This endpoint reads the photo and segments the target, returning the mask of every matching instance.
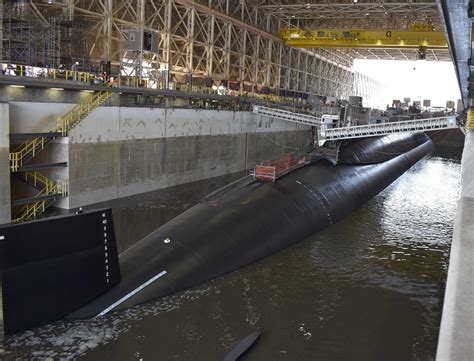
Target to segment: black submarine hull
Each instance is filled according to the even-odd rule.
[[[357,142],[341,151],[342,159],[349,163],[361,158],[360,164],[343,164],[335,167],[323,160],[292,172],[274,182],[259,182],[250,177],[245,177],[213,193],[191,208],[153,232],[119,256],[122,279],[116,286],[87,305],[70,314],[68,318],[87,318],[130,307],[198,284],[239,268],[278,251],[299,241],[335,222],[353,211],[384,189],[418,161],[433,150],[433,144],[423,132],[409,135],[391,136],[388,146],[386,139],[381,143],[380,139],[364,140],[368,146],[362,146]],[[374,153],[374,141],[385,146],[376,146],[375,153],[371,159],[370,153]]]

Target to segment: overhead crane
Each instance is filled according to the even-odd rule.
[[[305,30],[294,28],[284,28],[280,30],[280,34],[286,44],[298,48],[396,48],[403,49],[412,48],[420,50],[420,55],[428,49],[448,49],[448,44],[443,31],[435,31],[430,24],[421,24],[417,23],[410,26],[407,30],[375,29],[327,29]]]

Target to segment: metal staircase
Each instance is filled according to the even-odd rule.
[[[107,91],[99,91],[92,94],[65,114],[57,119],[56,123],[45,132],[57,136],[66,136],[69,130],[73,128],[95,109],[101,105],[110,97],[112,93]],[[44,149],[45,145],[52,141],[55,138],[47,135],[49,134],[40,133],[43,135],[26,140],[12,152],[10,154],[10,166],[11,172],[17,172],[22,165],[35,157],[38,152]]]
[[[42,174],[38,172],[23,172],[21,179],[39,191],[32,197],[12,202],[14,206],[19,205],[24,205],[14,216],[12,222],[16,223],[36,217],[41,214],[57,199],[68,195],[68,180],[59,180],[53,181]]]
[[[56,123],[44,133],[30,134],[24,135],[27,139],[18,146],[10,154],[10,170],[12,174],[38,191],[33,197],[12,201],[12,207],[23,206],[14,214],[12,222],[15,223],[35,218],[41,214],[57,199],[68,195],[68,180],[55,180],[50,179],[43,174],[37,171],[29,171],[28,168],[35,168],[27,163],[32,159],[41,151],[45,148],[46,145],[59,136],[67,136],[68,132],[73,128],[95,109],[108,100],[112,93],[110,91],[102,90],[91,94],[77,105],[65,114],[57,118]],[[37,168],[48,168],[48,165],[37,165]],[[62,163],[53,163],[52,167]],[[17,139],[21,134],[16,135]]]

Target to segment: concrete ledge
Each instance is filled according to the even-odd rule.
[[[451,248],[448,275],[440,331],[436,361],[474,360],[474,133],[467,132],[462,161],[462,183],[461,198],[458,203]]]
[[[246,104],[267,104],[275,103],[269,100],[243,96],[234,96],[176,90],[154,89],[138,87],[123,86],[119,87],[107,87],[95,85],[91,85],[87,83],[68,80],[64,80],[56,79],[57,80],[26,77],[0,75],[0,85],[19,85],[27,87],[42,88],[46,88],[59,87],[68,90],[87,90],[100,91],[105,90],[117,93],[152,95],[166,97],[170,97],[190,99],[195,99],[216,100],[226,102],[236,102]],[[309,105],[298,101],[293,102],[278,102],[277,105],[282,105],[303,108]]]
[[[437,354],[437,361],[454,360],[474,360],[474,198],[463,197],[459,202],[455,221],[453,238],[451,250],[447,283],[442,318]]]

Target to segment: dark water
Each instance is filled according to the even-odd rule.
[[[347,218],[293,246],[242,269],[184,292],[99,319],[83,321],[64,321],[8,338],[2,343],[6,359],[25,358],[80,358],[91,360],[221,360],[232,347],[254,330],[261,330],[261,337],[243,360],[434,360],[437,343],[453,222],[460,181],[459,153],[446,156],[433,155],[421,161],[388,188]],[[228,177],[131,198],[113,203],[117,236],[123,249],[193,204],[202,196],[234,178]]]

